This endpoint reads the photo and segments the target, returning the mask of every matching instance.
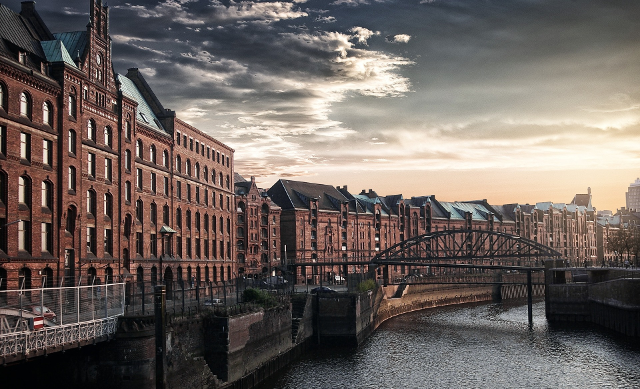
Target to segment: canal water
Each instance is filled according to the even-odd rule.
[[[487,304],[441,308],[402,315],[387,321],[358,349],[323,349],[311,351],[264,384],[259,389],[278,388],[296,389],[327,388],[543,388],[640,388],[640,347],[612,334],[593,327],[579,328],[556,328],[548,326],[544,314],[544,302],[534,303],[534,322],[531,328],[528,323],[526,303]]]

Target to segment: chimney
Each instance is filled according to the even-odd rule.
[[[588,195],[591,195],[591,189],[592,188],[588,187],[588,192],[587,190]]]

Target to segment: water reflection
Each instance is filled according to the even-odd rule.
[[[584,388],[621,387],[640,387],[640,347],[591,328],[575,329],[549,328],[544,315],[544,302],[534,303],[534,321],[532,327],[528,325],[526,305],[512,304],[489,304],[428,310],[400,316],[384,323],[360,349],[323,349],[312,352],[266,383],[260,388],[428,388],[479,387],[483,388],[544,387],[580,387]]]

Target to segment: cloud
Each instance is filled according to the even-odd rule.
[[[411,36],[406,34],[397,34],[399,35],[391,36],[387,37],[386,40],[391,43],[408,43],[411,38]]]
[[[353,27],[350,31],[352,32],[354,37],[357,39],[358,43],[365,45],[367,45],[367,40],[373,36],[380,35],[380,32],[375,32],[365,28],[361,27]]]

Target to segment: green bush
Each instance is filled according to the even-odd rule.
[[[265,308],[269,308],[274,307],[278,305],[278,300],[271,294],[265,291],[258,289],[250,288],[243,291],[243,302],[252,302],[261,306]]]
[[[375,281],[371,279],[369,279],[359,283],[357,288],[359,292],[364,292],[375,289],[376,285]]]

